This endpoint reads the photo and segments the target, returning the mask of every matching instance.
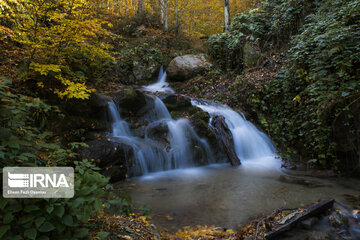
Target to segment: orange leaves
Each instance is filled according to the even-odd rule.
[[[236,235],[232,229],[227,229],[217,228],[214,226],[198,226],[200,225],[193,227],[187,226],[180,230],[175,234],[174,235],[165,233],[163,233],[163,239],[169,239],[167,240],[173,239],[202,240],[229,239],[227,240],[238,239]]]

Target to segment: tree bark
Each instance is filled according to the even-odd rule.
[[[178,34],[179,30],[179,26],[180,28],[179,23],[178,8],[178,0],[175,0],[175,20],[176,34]]]
[[[146,0],[138,0],[138,5],[137,14],[143,14],[144,10],[145,10],[145,6],[144,1]]]
[[[136,0],[132,0],[133,13],[135,16],[137,7],[136,4]]]
[[[164,18],[164,29],[167,33],[169,27],[168,20],[168,7],[167,0],[163,0],[164,5],[163,3]]]
[[[229,28],[230,24],[230,13],[229,0],[224,0],[224,29],[226,32]]]

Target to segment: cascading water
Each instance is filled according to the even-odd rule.
[[[158,81],[155,83],[147,86],[143,86],[143,88],[145,91],[152,92],[163,92],[174,93],[174,91],[169,87],[167,86],[169,85],[166,81],[167,76],[166,72],[163,71],[163,66],[161,66],[158,78]]]
[[[171,148],[169,152],[171,156],[172,164],[172,168],[182,168],[192,166],[194,165],[195,155],[195,150],[193,146],[196,146],[200,148],[202,154],[209,163],[213,162],[212,154],[209,146],[205,139],[201,139],[196,133],[187,119],[181,118],[177,120],[173,120],[170,115],[164,103],[156,96],[151,96],[154,100],[154,108],[150,112],[149,118],[155,120],[155,121],[148,125],[146,129],[146,139],[152,138],[148,135],[151,129],[160,125],[164,125],[168,128],[170,139],[170,144]]]
[[[187,119],[183,119],[173,120],[164,103],[157,96],[149,96],[152,101],[152,107],[145,116],[148,120],[153,121],[145,128],[146,135],[144,139],[132,135],[128,123],[121,118],[114,102],[108,101],[108,107],[111,118],[112,133],[110,135],[113,140],[127,145],[132,147],[134,158],[134,165],[129,167],[130,174],[134,176],[143,175],[152,172],[163,171],[194,166],[196,158],[205,159],[209,164],[212,160],[212,154],[209,146],[206,141],[198,136]],[[165,125],[168,131],[170,148],[166,150],[161,143],[156,141],[149,133],[152,129],[161,125]]]
[[[202,164],[208,164],[214,162],[212,152],[206,140],[199,137],[187,119],[182,118],[174,120],[162,100],[154,95],[148,95],[146,110],[143,119],[151,122],[145,127],[145,139],[132,135],[128,123],[121,118],[114,102],[110,101],[108,104],[110,114],[112,121],[112,132],[111,137],[117,141],[132,147],[133,151],[133,163],[129,168],[130,174],[135,176],[142,175],[152,172],[163,171],[194,166],[200,162]],[[235,150],[242,162],[255,159],[274,158],[275,154],[275,150],[268,137],[238,113],[234,111],[229,107],[212,102],[200,101],[192,99],[192,104],[209,113],[211,117],[218,115],[223,115],[233,136]],[[148,86],[144,86],[143,89],[148,92],[163,92],[174,93],[166,81],[166,74],[161,67],[158,82]]]
[[[147,141],[140,138],[132,135],[130,131],[130,127],[126,121],[122,120],[116,106],[113,101],[108,101],[108,107],[112,123],[111,125],[112,129],[111,138],[116,141],[120,142],[132,147],[134,156],[134,167],[131,166],[129,170],[131,175],[137,176],[138,175],[143,175],[151,172],[167,170],[166,165],[167,160],[169,154],[162,149],[158,147],[155,143],[150,140]]]
[[[218,115],[224,116],[226,122],[233,136],[235,150],[237,154],[241,161],[244,161],[258,159],[262,159],[275,156],[275,149],[270,140],[265,134],[260,131],[251,123],[245,119],[245,117],[236,112],[227,106],[212,102],[206,101],[200,101],[193,99],[192,104],[196,106],[209,113],[211,117]]]
[[[109,101],[108,103],[108,107],[111,119],[112,125],[111,123],[112,132],[112,136],[116,137],[120,137],[131,136],[130,129],[128,123],[120,118],[120,115],[114,102],[113,101]]]

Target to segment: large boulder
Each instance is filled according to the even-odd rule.
[[[89,147],[82,149],[81,153],[81,157],[94,161],[98,167],[100,167],[103,174],[106,176],[110,177],[112,182],[125,179],[127,175],[127,166],[129,161],[133,156],[133,148],[125,143],[117,142],[107,139],[99,139],[86,142]]]
[[[247,68],[251,68],[256,67],[258,62],[261,55],[260,48],[255,44],[247,41],[243,47],[243,58],[244,66]]]
[[[168,66],[166,71],[170,80],[173,81],[184,81],[189,79],[197,75],[202,73],[207,67],[211,67],[212,65],[207,59],[206,55],[205,54],[202,54],[198,55],[186,55],[177,57],[172,60]]]

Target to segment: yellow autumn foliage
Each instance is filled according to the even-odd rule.
[[[12,34],[8,33],[7,27],[0,27],[1,33],[5,33],[21,45],[25,55],[24,61],[27,67],[25,73],[20,75],[23,80],[36,82],[35,86],[42,90],[55,92],[59,97],[68,99],[73,98],[86,99],[95,90],[88,87],[87,81],[96,81],[97,77],[102,76],[102,69],[104,65],[114,59],[105,51],[110,47],[96,39],[105,36],[109,33],[102,26],[108,23],[97,13],[102,10],[97,3],[87,0],[60,0],[56,1],[46,0],[30,1],[6,0],[0,2],[0,13],[7,17],[13,23]]]

